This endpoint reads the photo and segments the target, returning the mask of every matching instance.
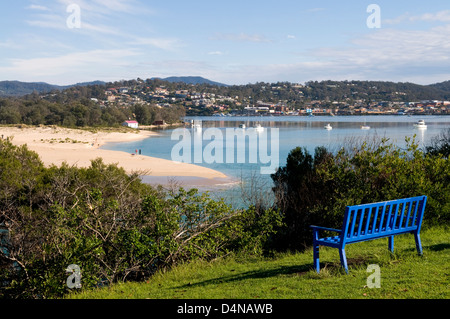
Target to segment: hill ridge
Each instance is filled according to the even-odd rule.
[[[152,78],[152,80],[155,79],[160,79],[160,80],[169,82],[174,83],[196,84],[206,84],[220,86],[227,86],[229,85],[213,81],[210,80],[200,76],[173,76],[164,78],[156,77]]]

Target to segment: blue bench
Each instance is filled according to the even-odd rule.
[[[416,247],[420,256],[423,253],[421,243],[420,232],[427,199],[427,196],[409,198],[383,202],[352,206],[348,206],[345,211],[344,220],[342,229],[334,229],[316,226],[310,226],[313,230],[314,267],[318,273],[320,272],[319,255],[319,245],[339,248],[341,264],[348,274],[348,268],[345,250],[346,245],[371,240],[388,237],[389,239],[389,250],[394,253],[394,236],[400,234],[411,233],[415,235]],[[340,235],[329,237],[319,237],[319,231],[328,231],[337,233]]]

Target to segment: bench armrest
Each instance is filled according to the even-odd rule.
[[[317,226],[309,226],[314,230],[320,230],[329,231],[341,233],[342,231],[342,230],[330,228],[323,227]]]

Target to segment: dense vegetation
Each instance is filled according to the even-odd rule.
[[[78,83],[73,85],[64,86],[60,86],[49,84],[42,82],[33,82],[7,81],[0,81],[0,96],[6,97],[9,96],[13,96],[17,97],[24,96],[28,94],[32,94],[34,92],[49,92],[54,91],[54,92],[70,88],[76,86],[83,87],[81,86],[98,85],[102,85],[106,83],[98,81],[82,83]]]
[[[150,125],[159,120],[163,120],[169,123],[177,123],[185,114],[184,108],[177,106],[173,106],[161,109],[153,105],[138,104],[130,106],[117,106],[103,107],[90,99],[98,97],[104,94],[104,90],[98,86],[74,88],[64,91],[64,95],[60,93],[43,100],[36,92],[23,98],[8,98],[0,99],[0,124],[53,125],[68,127],[99,127],[103,126],[112,127],[120,126],[125,120],[136,119],[143,125]]]
[[[252,207],[242,211],[234,211],[222,201],[212,201],[207,194],[199,194],[196,190],[167,193],[161,189],[155,189],[141,182],[137,173],[129,177],[123,170],[114,165],[105,165],[100,159],[92,162],[91,167],[82,169],[66,166],[45,168],[36,154],[25,147],[16,147],[6,141],[0,141],[0,224],[8,233],[2,233],[1,271],[0,280],[3,286],[0,292],[4,297],[41,298],[60,296],[69,291],[65,283],[68,276],[64,270],[74,263],[83,269],[83,287],[90,288],[128,279],[138,280],[149,276],[159,269],[167,268],[179,263],[199,258],[210,260],[237,250],[244,250],[254,254],[261,251],[264,241],[279,223],[279,214],[274,210],[259,211]]]

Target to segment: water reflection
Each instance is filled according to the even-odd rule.
[[[213,127],[221,128],[234,127],[244,124],[248,127],[252,127],[259,123],[266,128],[279,128],[281,132],[285,132],[284,138],[293,142],[293,138],[288,134],[294,134],[304,138],[302,131],[317,130],[322,130],[325,124],[330,123],[333,127],[333,131],[323,132],[315,132],[313,136],[306,137],[317,141],[311,140],[311,143],[318,142],[327,144],[343,142],[345,136],[358,137],[379,136],[388,138],[395,143],[403,143],[406,137],[412,138],[416,135],[416,141],[421,145],[428,143],[432,137],[436,136],[444,129],[450,127],[450,117],[446,116],[400,116],[394,115],[392,116],[325,116],[307,117],[291,116],[277,117],[265,116],[243,117],[227,117],[226,119],[215,117],[206,117],[196,118],[202,120],[204,128]],[[415,129],[414,125],[419,119],[424,119],[428,125],[428,130],[423,130]],[[361,127],[365,125],[370,126],[370,130],[362,130]]]

